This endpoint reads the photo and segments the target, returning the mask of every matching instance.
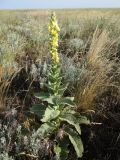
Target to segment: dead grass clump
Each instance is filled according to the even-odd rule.
[[[108,57],[112,55],[108,55],[110,48],[112,48],[113,42],[110,41],[108,35],[107,31],[105,30],[101,32],[99,31],[101,30],[96,29],[95,33],[94,33],[90,48],[86,56],[86,60],[85,73],[83,73],[83,76],[78,83],[78,87],[76,96],[76,100],[78,104],[79,108],[84,109],[90,109],[94,107],[95,105],[95,100],[101,95],[109,89],[115,87],[117,88],[114,81],[113,82],[115,71],[114,73],[113,68],[115,68],[117,64],[116,61],[116,59],[110,60]]]
[[[11,76],[12,76],[15,71],[14,69],[10,67],[11,68],[7,67],[2,67],[1,65],[0,70],[0,110],[4,110],[6,105],[5,103],[6,103],[7,96],[7,92],[10,85],[10,81],[9,81]]]

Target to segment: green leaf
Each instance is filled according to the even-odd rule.
[[[67,160],[69,151],[68,149],[69,143],[69,139],[66,137],[65,137],[61,140],[63,141],[59,141],[59,144],[61,148],[61,159]]]
[[[50,107],[47,107],[47,108],[43,117],[41,120],[43,122],[47,122],[52,120],[58,117],[60,113],[60,111],[58,110],[56,110]]]
[[[62,112],[64,115],[64,113],[76,115],[74,114],[78,113],[74,110],[76,109],[70,106],[68,106],[64,108]]]
[[[66,97],[61,99],[61,104],[70,106],[74,106],[76,104],[72,101],[74,101],[74,97]]]
[[[41,101],[43,101],[48,103],[49,104],[54,104],[54,100],[55,96],[51,96],[48,98],[46,98]]]
[[[90,122],[87,118],[87,117],[80,115],[80,113],[75,111],[72,107],[70,108],[71,107],[67,107],[63,109],[65,110],[62,111],[62,114],[68,114],[69,116],[74,115],[75,119],[76,117],[77,123],[82,124],[90,124]]]
[[[41,138],[43,138],[53,133],[53,132],[56,128],[55,124],[51,123],[45,123],[43,124],[42,124],[40,128],[36,131],[35,136],[41,136]]]
[[[63,77],[60,77],[59,73],[55,73],[57,74],[51,75],[49,77],[49,81],[52,82],[61,82],[62,78]]]
[[[76,116],[76,117],[79,121],[79,124],[90,124],[90,121],[86,118],[88,117],[82,116],[81,115],[77,113]]]
[[[59,119],[63,121],[65,121],[71,125],[73,125],[78,133],[81,134],[81,131],[79,123],[79,119],[76,119],[76,118],[73,114],[65,113],[61,115]]]
[[[65,128],[65,132],[68,136],[71,142],[72,143],[75,150],[78,158],[81,158],[83,154],[83,152],[84,150],[82,141],[79,135],[80,134],[76,134],[78,133],[74,130],[70,128]]]
[[[31,112],[35,112],[33,113],[39,116],[39,117],[43,117],[44,113],[45,113],[46,107],[45,105],[37,104],[35,104],[35,106],[34,104],[30,110]]]
[[[54,151],[55,155],[54,160],[61,160],[60,156],[61,154],[61,150],[62,150],[60,146],[55,144],[54,145]]]
[[[54,145],[54,153],[56,154],[54,158],[56,160],[64,160],[62,159],[66,160],[68,156],[69,150],[68,149],[69,143],[69,139],[66,137],[65,136],[62,140],[58,140],[56,145],[56,142]]]
[[[54,96],[53,94],[53,96],[47,93],[36,93],[35,96],[37,98],[44,102],[47,102],[49,104],[55,104],[56,100],[60,97],[58,96]]]
[[[45,101],[49,104],[55,105],[59,104],[60,100],[60,96],[59,95],[57,96],[53,96],[55,95],[51,96],[48,98],[44,99],[44,101]]]
[[[41,100],[45,100],[43,99],[49,98],[50,94],[49,96],[49,93],[42,92],[40,93],[36,93],[34,94],[36,98],[40,99]]]
[[[63,96],[63,95],[66,90],[68,86],[69,85],[63,85],[65,86],[60,86],[60,89],[58,89],[58,94],[62,96]]]

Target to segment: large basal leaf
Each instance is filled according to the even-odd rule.
[[[84,150],[82,141],[79,135],[80,134],[76,134],[78,133],[74,130],[70,128],[65,128],[65,132],[68,136],[76,152],[78,158],[81,158],[83,154]]]
[[[47,107],[47,108],[43,117],[41,121],[43,122],[47,122],[52,120],[58,117],[60,113],[60,111],[58,110],[56,110],[50,107]]]
[[[35,106],[34,104],[30,110],[32,112],[37,115],[41,118],[42,118],[45,113],[46,107],[45,105],[37,104],[35,104]]]
[[[50,123],[46,123],[42,124],[40,128],[36,131],[35,136],[41,136],[39,137],[43,138],[53,133],[53,132],[56,128],[56,126],[54,124]]]
[[[79,119],[75,119],[77,118],[73,115],[68,113],[65,113],[60,116],[60,120],[65,121],[71,125],[73,125],[78,133],[81,134],[81,131],[79,123]]]
[[[87,118],[87,117],[80,115],[80,113],[75,111],[72,107],[70,108],[71,107],[67,107],[62,111],[64,115],[65,114],[69,114],[69,116],[72,115],[76,118],[77,123],[82,124],[90,124],[90,122]]]

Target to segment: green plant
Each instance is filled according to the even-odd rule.
[[[0,155],[0,160],[13,160],[12,157],[8,157],[10,156],[6,153]]]
[[[81,130],[80,125],[83,124],[88,124],[89,122],[86,117],[82,116],[75,110],[74,97],[64,97],[64,93],[67,88],[67,86],[65,86],[61,85],[61,82],[62,78],[60,75],[60,62],[57,50],[58,44],[58,36],[59,28],[57,23],[55,14],[53,13],[51,17],[50,22],[48,26],[50,37],[50,46],[51,62],[49,71],[48,76],[48,82],[49,83],[45,84],[48,89],[48,91],[43,93],[39,93],[35,94],[35,97],[39,99],[41,102],[40,104],[36,104],[32,106],[31,111],[38,115],[41,119],[42,124],[38,130],[36,131],[35,136],[37,135],[44,139],[45,138],[52,138],[53,136],[53,141],[54,159],[58,160],[63,159],[62,157],[63,155],[65,160],[66,159],[68,154],[68,147],[70,143],[70,141],[76,151],[77,157],[82,157],[83,151],[84,150],[82,141],[80,136],[81,134]]]

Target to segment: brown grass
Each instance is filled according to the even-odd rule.
[[[95,33],[94,33],[90,48],[87,54],[86,59],[86,67],[85,69],[86,71],[79,83],[78,86],[77,94],[76,95],[76,99],[79,107],[83,109],[90,109],[94,107],[95,105],[95,101],[96,99],[110,88],[115,86],[114,82],[112,81],[113,77],[113,67],[117,65],[116,60],[110,60],[109,58],[108,51],[114,43],[109,41],[108,35],[106,31],[107,30],[100,32],[100,30],[96,29]]]
[[[0,67],[0,110],[1,110],[5,109],[7,96],[7,92],[10,85],[10,78],[13,74],[15,71],[14,69],[10,67],[11,68],[5,67]]]

